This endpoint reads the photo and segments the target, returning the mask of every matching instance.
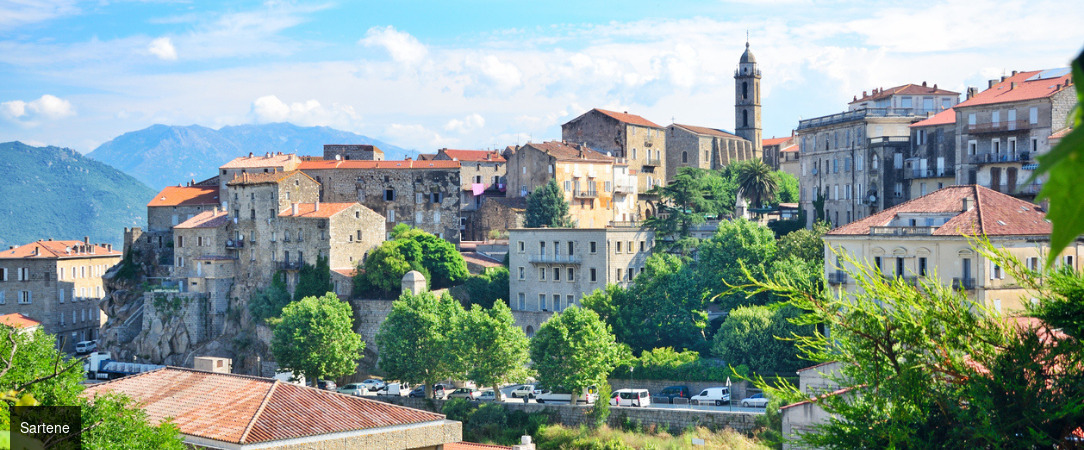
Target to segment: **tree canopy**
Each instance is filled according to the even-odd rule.
[[[617,343],[609,328],[594,311],[572,306],[544,322],[532,339],[530,345],[530,355],[540,383],[551,388],[564,388],[576,394],[591,386],[601,387],[607,383],[607,377],[615,367],[631,358],[627,347]]]
[[[292,301],[286,284],[284,280],[285,276],[284,272],[279,271],[273,275],[271,284],[268,286],[253,293],[251,298],[248,304],[249,310],[254,320],[258,322],[263,322],[270,318],[277,317],[281,314],[282,309]]]
[[[509,271],[507,267],[503,266],[487,268],[482,274],[469,276],[464,284],[471,304],[476,304],[486,308],[490,308],[497,303],[502,303],[507,304],[506,298],[509,292]]]
[[[793,307],[771,308],[764,306],[743,306],[731,311],[715,335],[712,352],[732,366],[744,365],[754,372],[762,375],[773,374],[790,374],[810,364],[799,359],[799,352],[793,340],[795,336],[808,336],[814,333],[814,327],[808,325],[798,326],[788,322],[802,312]]]
[[[769,166],[759,159],[753,159],[736,163],[737,181],[742,196],[748,201],[751,208],[759,208],[773,201],[779,189],[776,175]]]
[[[396,298],[401,290],[401,282],[403,275],[412,270],[421,272],[431,287],[435,289],[450,287],[461,283],[469,276],[464,259],[452,243],[419,229],[400,224],[395,227],[392,232],[393,240],[386,241],[369,254],[354,279],[355,292],[376,296],[382,298]]]
[[[350,305],[338,299],[334,293],[329,292],[320,297],[307,297],[283,307],[280,318],[271,320],[273,331],[271,350],[279,367],[304,376],[315,384],[324,377],[337,377],[354,373],[357,367],[357,361],[363,356],[364,344],[360,336],[353,329],[353,317]]]
[[[312,296],[320,296],[326,293],[334,291],[334,287],[331,281],[329,262],[329,258],[325,256],[318,256],[315,266],[306,263],[302,265],[298,273],[298,277],[293,297],[295,301]]]
[[[529,356],[528,350],[529,342],[522,329],[516,326],[510,308],[502,302],[495,302],[491,308],[485,309],[476,304],[462,316],[456,325],[456,331],[453,343],[462,359],[466,377],[482,386],[492,386],[500,401],[500,388],[505,382],[524,380],[528,374],[525,365]]]
[[[432,383],[457,376],[463,373],[462,355],[455,339],[459,322],[465,313],[460,304],[446,293],[439,298],[431,292],[423,292],[417,295],[404,291],[392,305],[392,310],[379,328],[376,339],[380,355],[379,366],[387,375],[389,379],[396,379],[415,384],[425,384],[427,397],[432,398]]]
[[[527,198],[526,217],[526,226],[530,228],[543,227],[569,227],[573,225],[569,213],[569,205],[556,181],[552,179],[547,183],[535,189]]]
[[[745,293],[731,292],[729,285],[743,284],[746,278],[742,270],[742,265],[753,273],[764,273],[777,253],[777,244],[773,233],[765,227],[744,219],[720,222],[718,229],[711,239],[704,241],[699,248],[699,276],[709,292],[719,295],[716,301],[726,310],[748,304],[763,304],[767,302],[768,297],[759,295],[748,297]]]

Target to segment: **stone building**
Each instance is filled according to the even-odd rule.
[[[909,193],[907,198],[914,199],[947,186],[954,185],[956,161],[956,111],[951,108],[911,125],[910,151],[904,162],[904,177],[905,188]]]
[[[266,153],[262,156],[251,153],[246,157],[238,157],[219,167],[218,179],[220,191],[220,197],[223,201],[227,201],[226,197],[227,183],[239,176],[246,174],[252,175],[263,173],[284,172],[296,170],[302,159],[295,154],[277,153]],[[223,208],[229,209],[227,204]]]
[[[526,197],[487,197],[483,203],[480,209],[465,212],[467,219],[463,235],[465,240],[479,241],[487,239],[492,231],[496,234],[506,236],[508,230],[515,228],[521,228],[525,226],[526,204]]]
[[[646,260],[655,243],[653,230],[635,227],[598,227],[594,228],[522,228],[509,230],[509,303],[518,323],[530,335],[538,329],[533,324],[530,330],[520,316],[531,316],[520,312],[558,312],[572,305],[579,305],[582,297],[611,284],[627,287],[635,276],[643,272]]]
[[[1032,200],[1041,188],[1045,176],[1030,184],[1025,184],[1037,167],[1037,156],[1047,153],[1051,148],[1050,137],[1067,126],[1067,117],[1076,103],[1076,95],[1069,68],[1039,71],[1015,72],[999,80],[990,80],[988,89],[973,95],[956,107],[956,182],[962,184],[976,184]]]
[[[637,177],[638,215],[642,217],[654,212],[654,208],[650,203],[658,199],[645,193],[655,186],[664,185],[667,173],[666,164],[667,154],[666,129],[638,115],[604,110],[595,108],[562,125],[562,138],[564,142],[580,144],[607,155],[615,157],[628,164],[629,173]]]
[[[629,221],[638,219],[636,198],[632,170],[618,159],[605,155],[583,145],[554,141],[538,143],[528,143],[509,152],[508,165],[514,169],[509,172],[507,189],[509,197],[526,197],[537,188],[546,184],[551,180],[555,181],[569,204],[569,215],[574,222],[583,227],[601,227],[612,221]]]
[[[58,349],[73,353],[75,342],[98,339],[99,327],[106,321],[97,303],[105,294],[101,276],[109,269],[121,261],[123,255],[108,244],[92,244],[85,237],[83,241],[69,240],[41,240],[0,252],[0,315],[18,313],[41,323],[45,332],[56,335]]]
[[[325,144],[323,148],[323,159],[328,160],[357,160],[380,161],[384,160],[384,152],[377,147],[372,145],[356,144]]]
[[[763,155],[763,159],[765,163],[772,167],[773,170],[781,170],[797,178],[800,176],[799,155],[799,149],[794,135],[785,137],[765,139],[762,141]]]
[[[902,277],[910,283],[918,283],[929,277],[936,277],[939,283],[964,292],[970,300],[991,310],[1013,314],[1021,312],[1032,296],[1002,268],[973,250],[969,239],[975,235],[987,237],[996,248],[1004,249],[1024,263],[1028,269],[1041,271],[1049,248],[1051,226],[1040,206],[976,185],[955,185],[934,192],[830,231],[825,236],[825,267],[829,284],[848,291],[858,288],[839,267],[853,269],[836,256],[830,249],[849,255],[856,260],[869,262],[886,277]],[[1077,239],[1057,256],[1058,263],[1079,271],[1080,258],[1084,252],[1084,244]]]
[[[319,185],[318,200],[332,202],[357,202],[385,217],[385,227],[388,234],[396,224],[405,223],[454,243],[459,243],[460,227],[460,195],[461,189],[459,161],[414,161],[409,159],[401,161],[313,160],[305,161],[298,166],[300,170],[316,179]]]
[[[680,167],[695,167],[703,169],[719,169],[735,162],[761,158],[754,144],[749,140],[719,129],[679,124],[672,124],[666,128],[667,151],[666,158],[666,180],[672,180]]]
[[[460,161],[460,180],[462,187],[460,191],[460,223],[461,239],[468,240],[468,230],[475,230],[479,228],[476,224],[470,223],[479,217],[472,212],[478,210],[487,198],[500,197],[505,197],[507,162],[498,151],[471,150],[458,150],[445,148],[439,150],[433,160],[452,161]],[[485,237],[470,236],[469,240],[479,240]]]
[[[734,76],[735,80],[735,134],[752,143],[753,151],[759,158],[762,153],[762,134],[760,88],[761,73],[747,41],[745,51],[740,58],[738,66],[735,70]]]
[[[186,185],[168,186],[162,189],[147,205],[147,232],[168,232],[174,226],[200,213],[220,206],[219,193],[219,181],[217,177],[197,183],[190,183]]]
[[[958,93],[928,86],[920,85],[909,84],[889,89],[877,89],[850,102],[849,111],[800,121],[796,133],[800,156],[800,208],[807,212],[807,226],[811,226],[818,216],[813,205],[818,196],[824,199],[824,219],[837,226],[865,217],[905,201],[909,192],[905,189],[904,158],[910,151],[910,124],[926,118],[928,114],[953,107],[958,99]]]

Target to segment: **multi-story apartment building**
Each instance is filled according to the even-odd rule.
[[[799,156],[800,154],[796,138],[793,134],[786,137],[765,139],[762,141],[763,151],[763,161],[775,170],[781,170],[797,178],[800,176]]]
[[[847,265],[831,249],[850,255],[858,261],[870,263],[886,277],[903,277],[913,284],[932,276],[942,284],[965,292],[969,299],[990,309],[1009,313],[1021,311],[1025,303],[1031,301],[1031,295],[997,265],[972,248],[968,239],[975,235],[986,236],[994,246],[1005,249],[1025,263],[1029,269],[1040,270],[1049,249],[1050,224],[1040,206],[976,185],[954,185],[893,207],[828,232],[824,237],[827,278],[830,284],[846,290],[856,289],[855,285],[840,268]],[[1058,256],[1058,262],[1079,271],[1080,258],[1084,252],[1084,244],[1078,239]]]
[[[507,171],[507,161],[498,151],[472,150],[459,150],[443,148],[439,150],[434,159],[440,161],[458,161],[460,165],[460,181],[462,185],[460,203],[461,211],[471,211],[476,210],[481,206],[483,198],[495,196],[504,196],[505,178]]]
[[[102,277],[108,269],[121,261],[123,255],[107,244],[92,244],[85,237],[83,241],[69,240],[61,241],[41,240],[0,252],[0,314],[19,313],[41,323],[45,332],[56,335],[58,348],[66,352],[73,352],[75,342],[97,339],[100,327],[105,320],[98,303],[104,296]]]
[[[1036,167],[1036,157],[1050,151],[1050,136],[1067,127],[1067,117],[1077,101],[1069,68],[1040,71],[1016,72],[999,80],[990,80],[988,89],[973,95],[956,107],[956,182],[962,184],[974,183],[1005,193],[1033,198],[1041,188],[1043,179],[1026,184]]]
[[[719,129],[679,124],[672,124],[666,128],[667,154],[666,169],[667,180],[672,180],[680,167],[695,167],[703,169],[718,169],[735,162],[761,158],[755,145],[746,139]]]
[[[309,159],[298,165],[299,170],[313,177],[319,184],[319,201],[344,203],[357,202],[385,217],[385,224],[387,234],[396,224],[405,223],[454,243],[459,243],[461,194],[460,161],[440,160],[424,161],[402,160],[367,161],[363,160],[327,160]]]
[[[246,157],[238,157],[219,167],[218,181],[220,192],[220,198],[225,201],[226,197],[227,183],[239,176],[246,174],[252,175],[262,173],[285,172],[297,170],[302,159],[295,154],[285,154],[279,153],[266,153],[262,156],[250,154]],[[229,205],[224,205],[224,209],[229,209]]]
[[[215,177],[201,182],[175,186],[168,186],[162,189],[147,205],[147,232],[168,232],[174,226],[198,214],[221,206],[219,198],[220,192],[219,179]]]
[[[654,213],[651,202],[658,199],[645,193],[656,186],[664,185],[667,172],[665,165],[667,152],[666,129],[638,115],[604,110],[595,108],[562,125],[562,138],[564,142],[579,144],[620,159],[628,164],[629,172],[637,177],[638,211],[641,217]]]
[[[904,162],[904,178],[909,199],[917,198],[947,186],[955,184],[956,150],[956,111],[951,108],[911,125],[910,152]]]
[[[807,212],[807,227],[819,216],[813,206],[818,197],[824,200],[824,218],[837,227],[901,203],[907,199],[904,174],[904,158],[910,151],[910,125],[936,112],[953,107],[959,98],[957,93],[924,84],[920,86],[911,84],[888,89],[878,89],[850,102],[849,111],[800,121],[796,134],[800,156],[800,209]]]
[[[526,197],[537,188],[554,179],[569,204],[569,216],[581,227],[601,227],[612,221],[629,221],[637,219],[635,180],[632,170],[618,159],[605,155],[583,145],[554,141],[538,143],[528,143],[508,151],[508,164],[512,169],[507,176],[509,197]]]
[[[541,311],[556,312],[580,303],[580,299],[598,289],[604,289],[609,283],[627,287],[642,270],[654,244],[654,233],[647,229],[635,227],[605,227],[601,228],[523,228],[509,230],[510,306],[514,311]]]

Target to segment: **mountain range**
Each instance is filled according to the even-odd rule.
[[[5,174],[5,180],[0,186],[0,250],[12,245],[21,245],[40,239],[82,240],[87,235],[93,243],[109,243],[120,246],[124,227],[142,226],[146,219],[146,205],[156,192],[133,177],[99,161],[92,160],[71,149],[54,147],[36,147],[17,142],[0,143],[0,173]]]
[[[156,190],[192,180],[198,181],[215,176],[218,167],[234,158],[252,153],[259,154],[270,152],[295,153],[305,156],[322,156],[324,144],[372,144],[384,151],[386,159],[402,159],[408,156],[414,157],[417,153],[366,136],[325,127],[302,127],[288,123],[270,123],[272,124],[227,126],[217,130],[199,125],[183,126],[154,125],[144,129],[126,133],[94,149],[87,156],[121,170]]]

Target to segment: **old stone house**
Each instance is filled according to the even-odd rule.
[[[918,198],[934,191],[954,184],[957,153],[955,136],[956,130],[956,113],[953,107],[911,125],[910,151],[904,161],[903,177],[905,185],[904,189],[909,192],[908,199]]]
[[[384,160],[384,152],[376,146],[361,144],[325,144],[323,148],[323,158],[327,160],[362,160],[379,161]]]
[[[719,169],[736,162],[762,158],[754,144],[746,139],[718,129],[690,125],[672,124],[666,128],[667,152],[667,180],[672,180],[680,167],[694,167],[704,169]]]
[[[238,176],[266,173],[295,171],[301,162],[301,158],[295,154],[285,154],[279,153],[266,153],[262,155],[255,155],[251,153],[246,157],[238,157],[219,167],[218,181],[222,200],[226,201],[227,184]]]
[[[471,213],[478,210],[487,198],[500,197],[505,197],[507,162],[498,151],[471,150],[460,150],[443,148],[435,155],[434,160],[453,161],[460,161],[460,181],[462,187],[460,191],[460,221],[461,239],[468,240],[468,229],[473,230],[478,228],[476,224],[471,224],[479,215]],[[477,236],[469,239],[478,240]]]
[[[800,174],[798,145],[793,134],[790,136],[779,138],[762,139],[763,157],[764,162],[773,168],[773,170],[781,170],[793,176],[797,179]]]

